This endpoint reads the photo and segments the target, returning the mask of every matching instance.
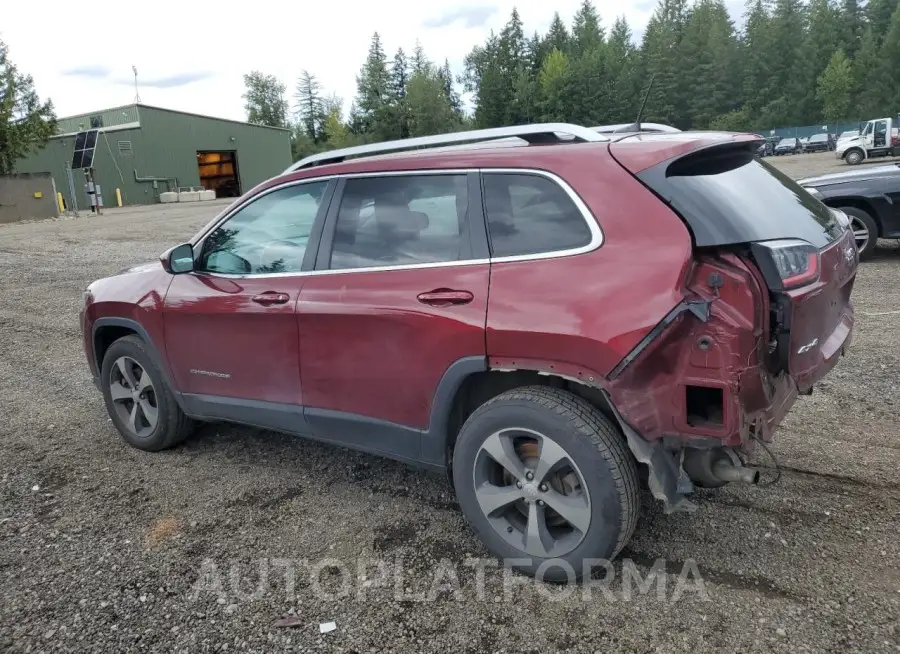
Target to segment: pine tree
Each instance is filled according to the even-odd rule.
[[[385,53],[378,32],[372,37],[367,58],[357,78],[357,96],[355,102],[354,129],[361,133],[365,133],[378,140],[384,140],[390,137],[392,130],[390,124],[391,110],[389,104],[390,74]]]
[[[559,12],[555,12],[547,34],[544,39],[548,55],[554,48],[563,53],[568,51],[570,43],[570,38],[566,27],[560,16]],[[543,60],[537,64],[543,66]]]
[[[408,125],[408,110],[406,96],[409,77],[407,60],[403,49],[399,48],[394,57],[390,71],[390,75],[388,91],[388,98],[390,122],[390,126],[387,130],[388,137],[396,139],[406,138],[409,132]]]
[[[640,78],[644,83],[639,95],[643,96],[651,79],[653,83],[647,98],[644,120],[683,126],[687,116],[686,101],[694,80],[687,65],[682,60],[681,43],[686,22],[686,0],[660,0],[647,26],[641,46]]]
[[[896,117],[900,110],[900,4],[899,2],[892,15],[890,25],[882,41],[880,53],[880,61],[876,76],[877,84],[883,89],[882,102],[882,110],[879,116],[891,116]]]
[[[496,61],[502,80],[502,93],[507,106],[500,125],[511,125],[527,123],[530,111],[529,107],[516,102],[516,88],[519,83],[523,68],[527,67],[527,51],[522,22],[517,10],[514,7],[509,21],[501,31],[499,42],[498,57]]]
[[[865,8],[869,23],[872,29],[876,44],[880,47],[883,39],[890,27],[892,15],[900,2],[897,0],[870,0]]]
[[[854,101],[851,113],[851,118],[867,120],[872,117],[881,115],[882,100],[884,87],[878,82],[877,74],[880,63],[880,49],[877,43],[877,39],[870,25],[864,32],[859,51],[853,62],[854,88],[855,90]]]
[[[601,43],[581,55],[572,58],[567,82],[563,96],[563,101],[567,120],[578,124],[591,125],[608,122],[611,82],[607,66],[606,47]]]
[[[741,41],[742,75],[742,92],[744,115],[758,117],[762,109],[771,102],[777,89],[770,89],[769,78],[772,53],[772,19],[764,0],[747,0],[744,33]],[[760,127],[764,125],[756,120],[742,127],[746,129]],[[728,120],[733,120],[739,117],[731,116]]]
[[[810,0],[808,8],[808,24],[805,41],[798,64],[799,80],[803,90],[798,100],[798,119],[805,124],[822,122],[822,108],[818,95],[818,81],[835,51],[836,44],[840,44],[845,33],[840,13],[830,0]]]
[[[431,64],[419,40],[417,38],[410,62],[410,74],[421,73],[425,73]]]
[[[304,68],[297,82],[295,95],[296,109],[296,114],[299,119],[308,138],[313,142],[317,142],[322,135],[320,130],[325,117],[322,104],[320,84],[315,76]]]
[[[610,33],[607,48],[609,77],[611,85],[610,106],[607,114],[603,119],[603,123],[610,123],[631,122],[636,116],[637,109],[636,94],[637,82],[636,73],[637,55],[632,40],[632,33],[626,18],[623,16],[616,19]]]
[[[858,0],[843,0],[839,12],[839,20],[841,28],[841,46],[848,58],[852,59],[855,55],[861,45],[861,41],[864,30],[864,23],[863,12]]]
[[[425,71],[413,73],[408,85],[407,96],[409,107],[409,129],[411,137],[430,135],[454,131],[459,128],[460,120],[447,97],[444,82],[436,71],[427,69]]]
[[[525,58],[530,69],[535,76],[539,74],[543,61],[552,49],[552,47],[546,39],[535,32],[533,36],[527,40]]]
[[[574,16],[571,41],[573,54],[577,56],[592,50],[604,42],[604,34],[599,15],[591,0],[582,0],[582,3]]]
[[[809,82],[804,76],[807,69],[803,59],[804,9],[801,0],[775,0],[771,26],[771,55],[769,64],[768,89],[771,100],[768,106],[762,109],[763,119],[773,126],[801,124],[803,107],[802,101],[806,94],[806,87]]]
[[[739,102],[739,90],[737,82],[737,42],[732,23],[722,0],[698,0],[688,19],[680,49],[682,61],[691,62],[695,81],[687,105],[687,118],[693,127],[707,127],[713,119],[735,107]]]
[[[450,67],[449,60],[445,59],[444,64],[437,72],[443,87],[445,97],[456,115],[461,118],[463,113],[462,102],[460,95],[456,90],[453,73]]]

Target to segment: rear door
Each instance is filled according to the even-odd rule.
[[[318,181],[291,185],[267,191],[239,208],[208,234],[197,246],[195,271],[174,276],[165,299],[164,321],[167,357],[179,388],[192,400],[205,404],[196,410],[206,415],[210,401],[223,410],[238,401],[269,405],[301,405],[298,334],[294,308],[305,279],[302,275],[309,237],[317,220],[323,221],[333,182]]]
[[[316,262],[316,271],[306,278],[297,307],[305,417],[317,436],[402,459],[437,459],[444,454],[423,449],[422,432],[429,428],[440,382],[451,368],[485,369],[485,325],[490,275],[477,172],[428,173],[350,176],[339,184],[325,227]]]

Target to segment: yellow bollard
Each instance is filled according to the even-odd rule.
[[[122,201],[121,192],[119,188],[116,188],[115,192],[116,196],[117,204],[118,207],[122,207]]]
[[[64,203],[63,194],[60,192],[57,193],[57,198],[58,208],[61,214],[65,212],[65,207]]]

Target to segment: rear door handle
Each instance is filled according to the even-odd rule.
[[[446,306],[468,304],[474,299],[474,295],[470,291],[446,289],[442,288],[427,292],[420,293],[417,297],[418,301],[424,304],[441,307]]]
[[[253,302],[266,306],[280,304],[284,304],[288,302],[290,298],[289,294],[276,292],[267,292],[254,296],[252,299]]]

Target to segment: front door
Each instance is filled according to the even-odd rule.
[[[297,309],[300,334],[301,368],[306,420],[317,435],[390,456],[408,459],[420,459],[421,433],[429,427],[435,397],[443,376],[456,362],[485,366],[485,325],[490,270],[476,173],[443,173],[349,178],[338,191],[326,224],[315,272],[304,283]]]
[[[266,192],[240,207],[197,245],[195,271],[175,276],[166,296],[164,316],[167,357],[178,387],[191,396],[189,400],[227,405],[230,399],[252,402],[251,406],[301,405],[298,334],[295,306],[305,279],[301,274],[308,240],[317,216],[324,220],[327,180],[290,185]]]
[[[887,120],[882,119],[874,121],[874,133],[873,140],[874,148],[884,148],[888,145],[887,128]]]

